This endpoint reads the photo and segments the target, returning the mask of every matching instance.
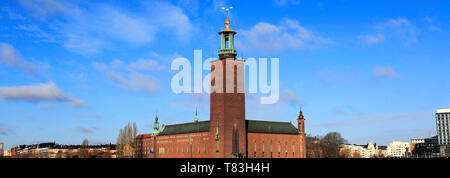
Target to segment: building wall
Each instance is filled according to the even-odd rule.
[[[438,109],[436,113],[436,125],[438,136],[438,144],[441,145],[449,145],[450,143],[450,109]]]
[[[172,135],[162,136],[148,136],[144,138],[137,138],[137,152],[136,154],[138,158],[212,158],[217,157],[217,145],[215,141],[210,142],[210,132],[201,132],[197,133],[192,133]],[[306,156],[305,140],[304,136],[289,134],[278,134],[256,133],[247,133],[247,145],[248,151],[243,150],[243,152],[248,153],[248,158],[255,158],[255,153],[257,158],[305,158]],[[270,142],[272,142],[272,156],[270,153]],[[150,148],[154,153],[152,154],[148,153]],[[255,142],[256,144],[256,153],[255,150]]]
[[[305,142],[304,136],[299,135],[281,134],[256,133],[255,133],[248,133],[248,158],[306,158],[306,153]]]
[[[409,156],[410,148],[410,143],[406,142],[404,142],[394,141],[394,142],[389,145],[388,145],[387,149],[388,157],[404,157]]]

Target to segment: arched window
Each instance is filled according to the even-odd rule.
[[[287,159],[288,153],[288,145],[286,141],[285,146],[285,156]]]
[[[281,145],[282,144],[278,143],[278,157],[281,157]]]
[[[295,157],[295,144],[292,144],[292,157]]]
[[[262,157],[264,157],[265,146],[263,141],[262,146]]]
[[[272,141],[270,144],[270,157],[272,157],[273,153],[272,145]]]

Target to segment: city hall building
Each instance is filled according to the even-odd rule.
[[[238,88],[244,86],[244,61],[236,58],[236,51],[234,48],[234,37],[237,33],[229,28],[230,22],[227,14],[226,28],[219,32],[221,42],[219,52],[219,59],[212,62],[211,73],[210,116],[210,121],[199,121],[196,112],[192,122],[180,124],[162,126],[160,130],[157,115],[155,118],[154,129],[153,133],[137,135],[136,140],[135,157],[146,158],[302,158],[306,157],[306,151],[304,125],[304,118],[301,109],[297,121],[297,128],[290,122],[284,122],[249,120],[245,120],[245,92],[238,92]],[[234,78],[233,82],[226,82],[228,78]],[[228,70],[233,71],[226,74]]]

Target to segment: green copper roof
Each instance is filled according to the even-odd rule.
[[[247,122],[247,132],[254,133],[264,133],[283,134],[299,134],[297,128],[296,128],[289,122],[282,122],[264,121],[250,120],[246,120]]]
[[[298,130],[291,123],[287,122],[260,121],[254,120],[246,120],[247,132],[254,133],[262,133],[285,134],[298,134]],[[209,131],[210,127],[210,121],[201,121],[195,122],[180,124],[170,125],[165,126],[164,131],[163,129],[158,135],[169,135],[189,133],[204,132]]]
[[[198,122],[194,122],[181,124],[169,125],[165,126],[164,130],[163,131],[158,134],[160,135],[168,135],[181,134],[188,133],[205,132],[209,131],[209,126],[210,128],[209,121],[200,121]]]

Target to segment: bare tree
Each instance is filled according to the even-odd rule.
[[[124,158],[129,158],[134,156],[135,146],[136,148],[135,142],[137,131],[136,123],[132,122],[134,123],[129,122],[124,128],[120,129],[116,144],[118,157]]]
[[[88,140],[86,139],[84,139],[81,145],[79,153],[79,158],[89,158],[88,142]]]
[[[341,136],[338,132],[331,132],[329,133],[321,139],[320,145],[323,151],[323,157],[328,158],[336,158],[340,155],[339,154],[340,145],[345,144],[348,142],[343,138]]]

